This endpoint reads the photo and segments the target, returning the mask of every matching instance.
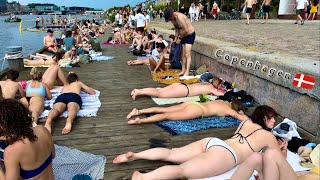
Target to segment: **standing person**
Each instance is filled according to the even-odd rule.
[[[38,17],[36,17],[36,22],[35,22],[36,24],[36,28],[39,28],[40,26],[40,18]]]
[[[213,6],[211,11],[212,15],[212,17],[215,21],[217,19],[217,15],[218,11],[219,8],[217,3],[215,2],[217,1],[214,1]]]
[[[145,24],[144,31],[147,31],[149,27],[149,25],[151,21],[151,19],[148,13],[146,12],[148,11],[144,11]]]
[[[176,39],[180,37],[181,38],[182,50],[181,58],[182,62],[182,71],[177,75],[181,75],[185,76],[189,75],[189,73],[191,62],[191,53],[192,45],[194,44],[195,38],[196,37],[195,30],[191,23],[188,19],[184,14],[178,12],[174,12],[172,8],[167,8],[164,14],[165,20],[166,22],[171,21],[175,28],[175,35]]]
[[[210,2],[208,2],[204,4],[203,13],[204,19],[206,20],[208,12],[208,3]]]
[[[314,0],[312,4],[311,5],[310,15],[309,15],[308,19],[313,20],[314,20],[314,19],[317,14],[319,2],[319,0]]]
[[[129,26],[131,30],[131,34],[132,33],[135,27],[135,18],[133,12],[134,11],[131,11],[128,19]]]
[[[262,5],[261,3],[261,8],[262,8],[264,13],[265,19],[262,23],[263,24],[267,23],[269,16],[270,8],[270,4],[271,0],[263,0]]]
[[[199,19],[199,13],[200,11],[199,4],[196,4],[195,7],[195,21],[198,21]]]
[[[253,5],[255,1],[256,0],[246,0],[244,4],[245,4],[246,12],[245,10],[246,14],[246,18],[247,20],[246,24],[248,25],[251,23],[249,22],[252,10]]]
[[[29,114],[29,111],[19,102],[11,99],[8,99],[0,101],[0,119],[1,135],[8,146],[4,150],[4,155],[5,173],[0,169],[0,180],[9,179],[21,179],[54,180],[52,161],[55,156],[55,150],[52,138],[48,131],[42,126],[32,127],[32,118]]]
[[[302,17],[301,18],[301,14],[304,10],[305,8],[306,10],[307,4],[307,0],[296,0],[296,12],[297,18],[295,23],[293,24],[298,24],[298,20],[299,20],[301,21],[301,25],[305,24],[304,23],[304,21]]]
[[[310,17],[311,4],[311,0],[307,0],[307,8],[306,8],[304,20],[308,20],[309,15]]]
[[[139,35],[142,35],[144,31],[145,23],[145,17],[142,13],[141,15],[141,9],[139,9],[138,8],[137,13],[135,16],[136,30]]]
[[[189,13],[191,24],[195,19],[195,5],[192,3],[189,9]]]

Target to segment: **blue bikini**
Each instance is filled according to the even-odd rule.
[[[52,152],[50,155],[42,165],[38,168],[34,170],[24,170],[20,169],[20,176],[24,179],[29,179],[34,177],[40,174],[41,173],[51,164],[52,160]]]

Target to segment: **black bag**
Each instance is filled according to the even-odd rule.
[[[140,56],[145,56],[146,54],[146,52],[142,50],[137,50],[135,49],[132,51],[133,55]]]

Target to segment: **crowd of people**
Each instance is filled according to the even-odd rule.
[[[39,54],[33,55],[24,60],[25,64],[32,65],[49,65],[44,74],[35,67],[30,70],[30,79],[24,88],[16,81],[20,73],[14,70],[7,71],[5,81],[0,81],[0,137],[7,145],[4,152],[5,173],[0,169],[0,179],[53,179],[52,159],[56,156],[51,133],[51,127],[53,120],[57,118],[67,109],[68,115],[65,125],[61,133],[66,134],[71,132],[73,122],[83,103],[79,95],[81,91],[94,95],[95,91],[80,80],[76,73],[70,72],[66,77],[57,63],[64,58],[76,59],[79,54],[102,51],[97,36],[104,33],[108,27],[113,27],[113,37],[109,41],[113,43],[126,44],[132,41],[132,51],[137,53],[142,51],[148,54],[145,60],[128,60],[127,65],[149,64],[152,73],[167,70],[166,62],[170,64],[169,68],[181,69],[177,76],[190,76],[191,49],[196,37],[195,29],[186,15],[179,12],[174,12],[171,7],[162,12],[166,22],[171,22],[175,29],[175,35],[170,35],[167,41],[153,29],[148,33],[150,18],[147,11],[142,12],[140,9],[125,16],[121,12],[116,13],[114,24],[104,23],[99,29],[94,22],[83,21],[83,25],[75,25],[72,30],[67,30],[60,45],[49,30],[43,42],[48,51],[53,52],[54,56]],[[153,107],[139,110],[135,108],[127,115],[129,125],[164,121],[169,120],[185,120],[215,116],[230,116],[238,119],[241,123],[235,132],[229,139],[223,140],[213,137],[208,137],[179,148],[170,149],[164,148],[155,148],[140,152],[129,152],[119,155],[113,161],[114,165],[140,159],[166,161],[175,164],[163,166],[149,173],[134,172],[132,180],[153,179],[189,179],[204,178],[219,175],[228,171],[237,165],[241,165],[230,179],[248,179],[256,169],[261,179],[298,179],[307,176],[315,176],[311,173],[305,175],[297,176],[285,158],[287,154],[287,141],[283,139],[277,139],[271,131],[275,124],[275,119],[278,114],[273,108],[265,105],[258,106],[250,117],[245,114],[245,109],[239,100],[226,101],[216,100],[204,103],[194,102],[188,102],[168,107]],[[154,88],[133,89],[130,95],[134,101],[140,96],[149,96],[165,98],[197,96],[203,94],[212,94],[218,96],[222,96],[232,89],[231,84],[223,81],[217,77],[213,77],[212,81],[195,84],[176,83],[160,89]],[[39,114],[44,110],[44,99],[52,99],[51,91],[54,85],[59,85],[63,87],[47,117],[44,126],[38,126],[39,121]],[[139,115],[154,113],[156,115],[140,119]],[[204,9],[199,8],[199,14],[195,16],[195,20],[199,19]],[[214,6],[213,10],[218,13],[218,6]],[[264,0],[264,5],[268,6],[268,0]],[[34,57],[38,60],[29,60]],[[264,153],[260,153],[263,149]]]

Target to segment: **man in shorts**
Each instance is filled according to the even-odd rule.
[[[296,0],[296,12],[297,18],[295,23],[293,24],[298,24],[298,20],[302,21],[301,22],[301,25],[305,24],[304,23],[304,21],[302,17],[301,18],[301,14],[304,10],[305,9],[307,8],[307,2],[308,4],[307,0]]]
[[[270,1],[272,0],[264,0],[261,5],[261,7],[263,10],[264,15],[265,19],[262,23],[263,24],[267,23],[269,15],[270,9]]]
[[[246,12],[245,10],[246,14],[246,17],[247,21],[246,23],[248,26],[250,22],[249,22],[252,10],[252,6],[253,6],[255,0],[246,0],[245,2],[246,8]]]
[[[195,38],[196,37],[195,30],[191,23],[186,15],[183,14],[178,12],[174,12],[172,8],[167,8],[164,13],[164,17],[166,22],[171,21],[175,28],[175,33],[176,41],[180,36],[181,40],[182,48],[181,58],[182,66],[182,71],[177,75],[181,76],[185,76],[189,75],[190,68],[191,62],[191,53],[192,45],[194,44]]]

